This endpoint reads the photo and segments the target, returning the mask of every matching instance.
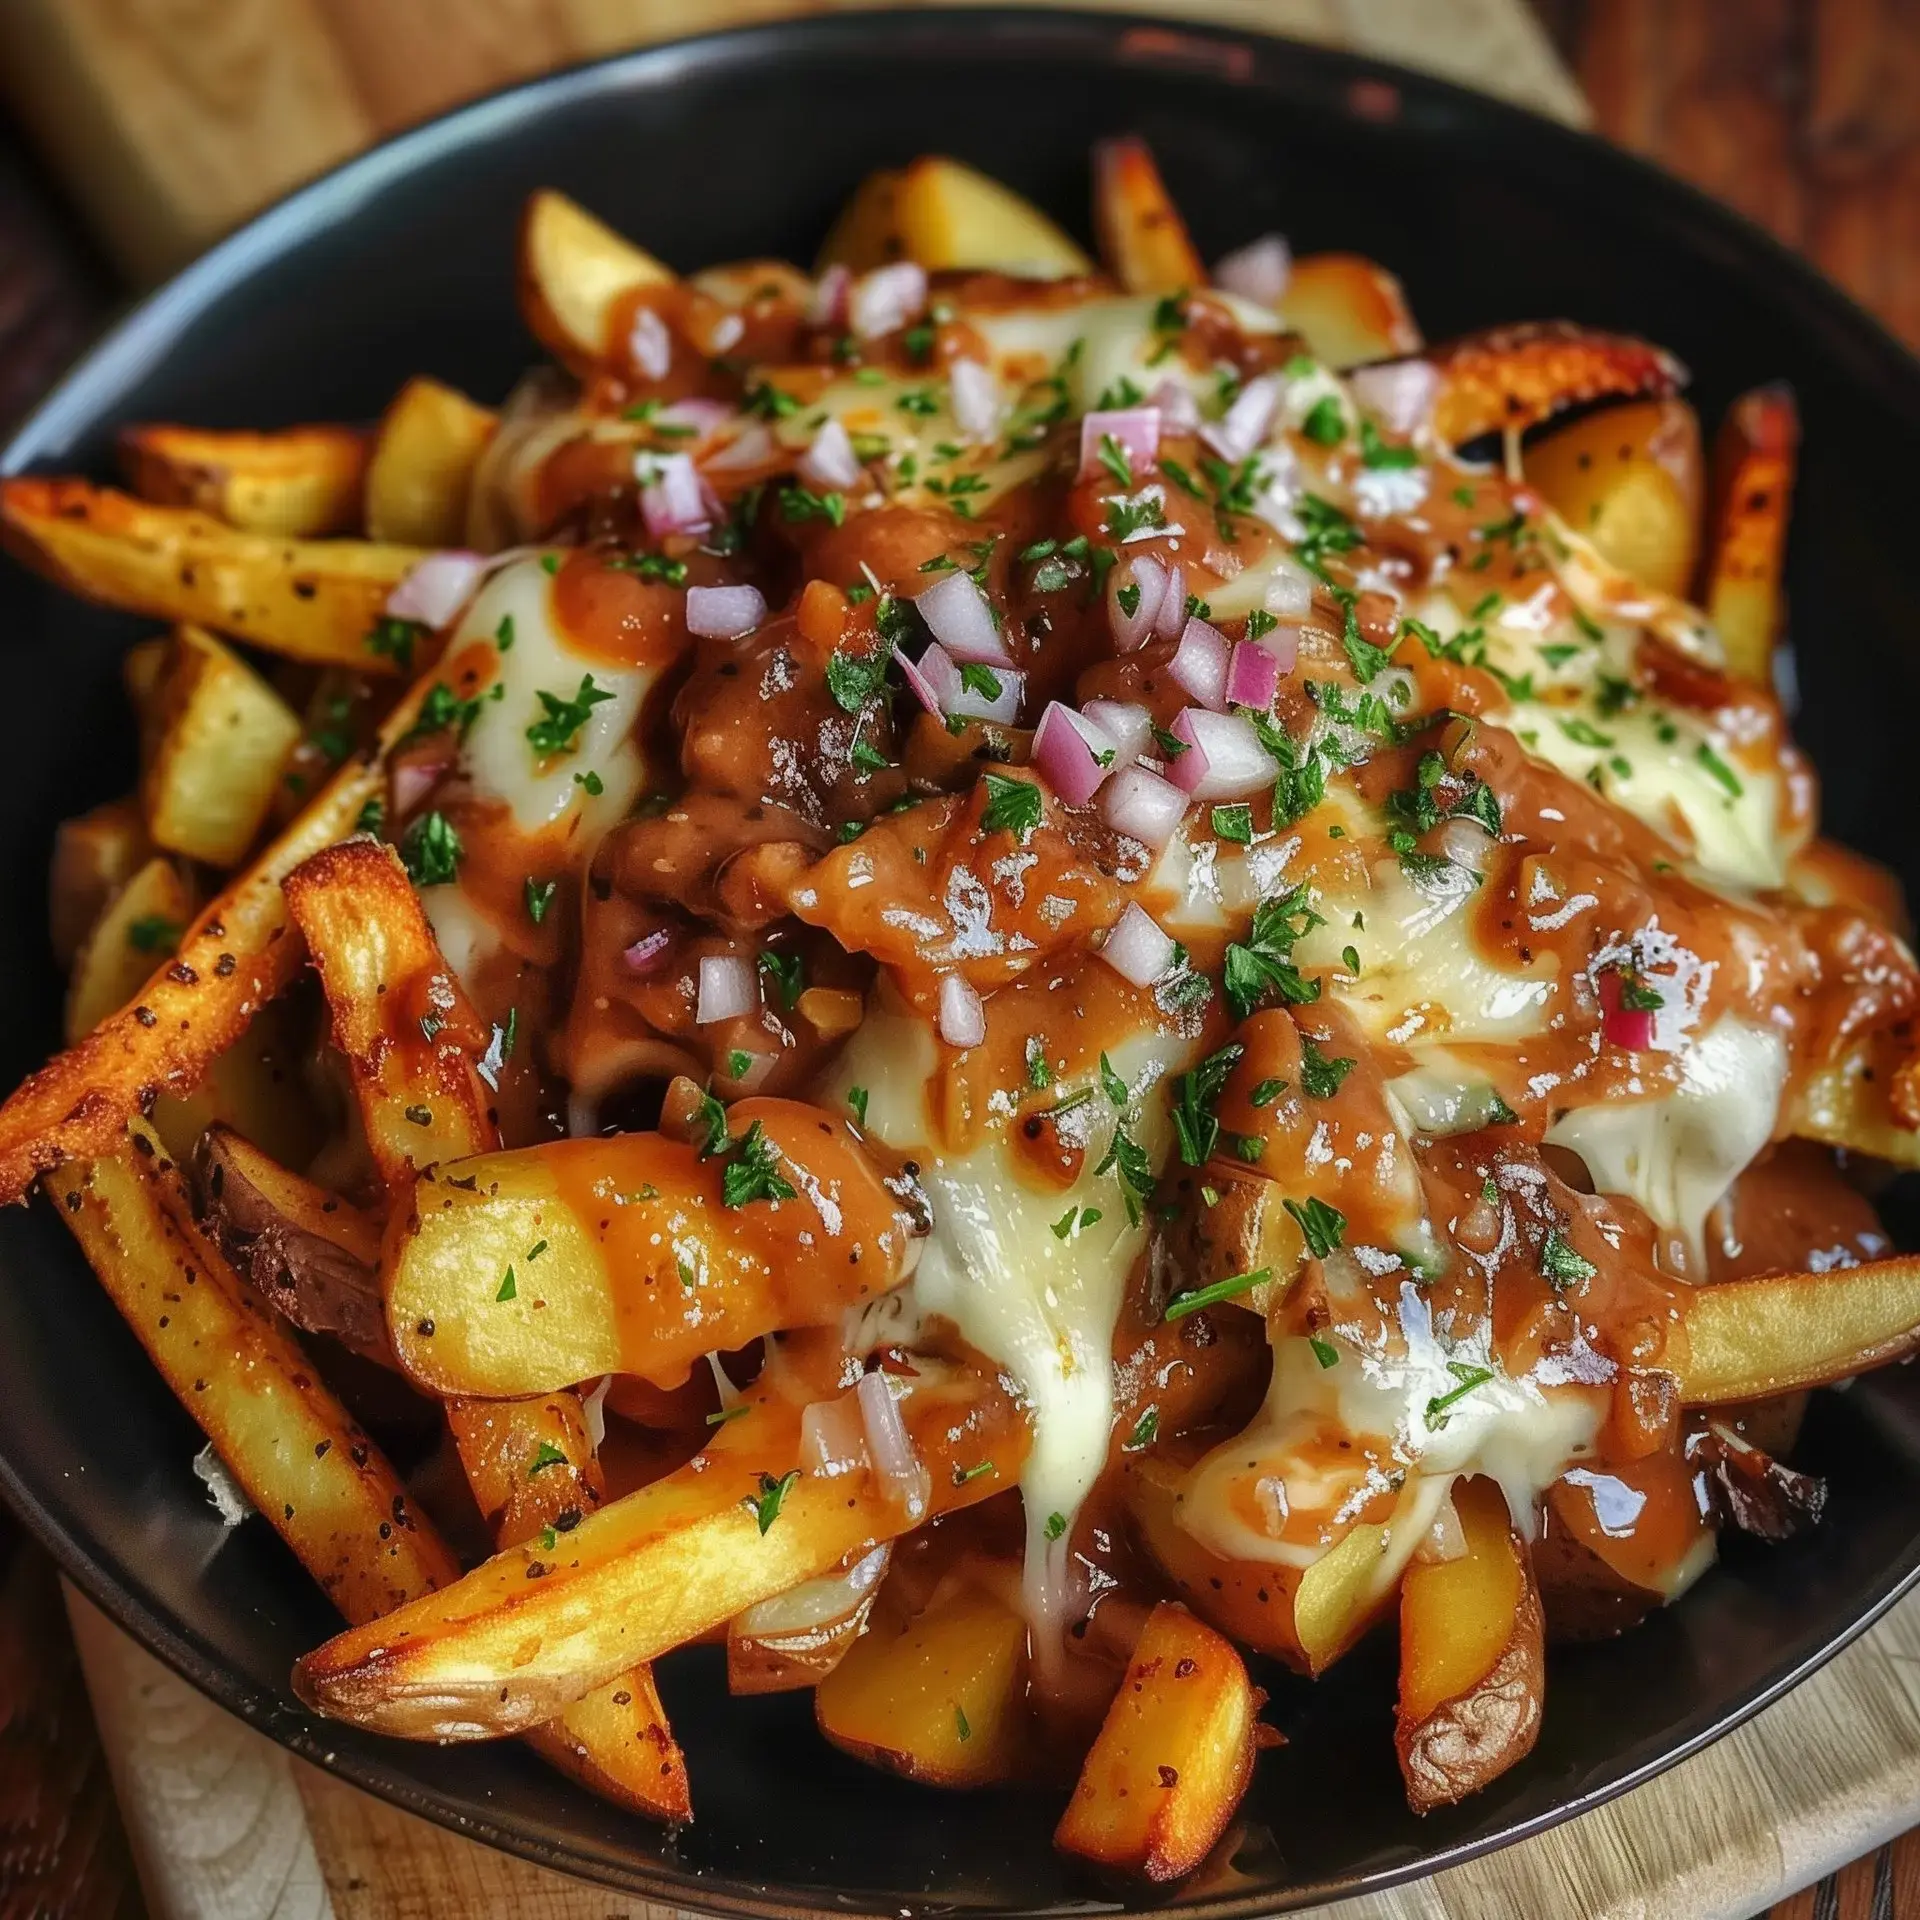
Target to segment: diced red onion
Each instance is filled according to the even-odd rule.
[[[733,638],[755,631],[767,618],[767,603],[759,588],[748,584],[714,587],[690,587],[686,594],[686,624],[690,633],[704,637]]]
[[[706,467],[714,471],[732,471],[757,467],[766,464],[775,456],[777,449],[771,432],[765,423],[758,420],[750,420],[732,440],[705,460]]]
[[[1599,976],[1597,984],[1603,1010],[1603,1032],[1608,1043],[1623,1050],[1635,1052],[1650,1050],[1654,1046],[1656,1032],[1653,1012],[1649,1009],[1628,1009],[1621,1004],[1621,981],[1618,972],[1608,971]]]
[[[984,1007],[978,992],[961,974],[948,974],[942,979],[938,1007],[938,1030],[943,1041],[957,1048],[970,1048],[983,1043],[986,1031]]]
[[[1168,579],[1166,567],[1151,555],[1134,556],[1125,568],[1115,569],[1110,578],[1107,591],[1109,623],[1118,652],[1132,652],[1147,643],[1165,597]],[[1127,613],[1118,596],[1128,587],[1138,595],[1132,613]]]
[[[1069,806],[1083,806],[1090,801],[1118,758],[1118,746],[1101,729],[1060,702],[1050,702],[1042,715],[1033,743],[1033,763],[1055,792]]]
[[[451,623],[477,588],[490,565],[486,556],[465,550],[445,550],[428,554],[412,567],[388,595],[383,611],[394,618],[420,622],[437,631]]]
[[[671,534],[704,532],[712,523],[699,474],[687,453],[643,456],[645,479],[640,496],[641,511],[648,532],[656,538]]]
[[[672,355],[672,336],[660,315],[651,308],[643,307],[636,312],[629,334],[628,348],[631,361],[636,371],[648,380],[663,380],[670,370]]]
[[[1431,362],[1418,358],[1392,361],[1355,369],[1348,377],[1350,389],[1357,403],[1395,433],[1411,436],[1427,422],[1440,385],[1440,373]]]
[[[396,819],[407,819],[448,770],[448,764],[443,761],[404,757],[392,761],[389,782],[391,810]]]
[[[926,271],[915,262],[899,261],[874,270],[860,277],[851,288],[848,301],[848,316],[852,331],[862,339],[875,339],[906,326],[920,314],[927,302],[928,286]]]
[[[864,470],[844,426],[839,420],[830,418],[818,429],[798,465],[799,476],[808,486],[827,491],[850,489],[862,481]]]
[[[707,955],[699,961],[696,1024],[706,1025],[740,1017],[756,1010],[760,1003],[754,962],[740,955]]]
[[[836,326],[844,319],[852,280],[851,270],[841,262],[829,266],[815,285],[808,313],[809,324],[818,327]]]
[[[1167,973],[1175,961],[1176,944],[1137,903],[1129,903],[1099,950],[1101,958],[1130,983],[1141,988],[1149,988]]]
[[[991,440],[997,434],[1002,410],[999,384],[990,368],[974,360],[963,358],[954,361],[949,370],[951,408],[957,425],[967,439],[978,442]]]
[[[807,1405],[801,1413],[798,1457],[804,1472],[829,1479],[865,1466],[868,1460],[865,1427],[858,1398],[851,1394]]]
[[[1185,572],[1182,562],[1176,561],[1169,564],[1166,589],[1154,624],[1155,637],[1162,639],[1174,639],[1181,633],[1187,618]]]
[[[1251,708],[1263,712],[1270,709],[1277,693],[1280,676],[1280,664],[1276,654],[1259,642],[1242,641],[1233,646],[1230,653],[1226,689],[1227,705]]]
[[[689,428],[700,438],[708,437],[733,418],[733,411],[726,403],[708,398],[691,397],[676,401],[662,408],[654,417],[655,426]]]
[[[1110,826],[1156,851],[1165,847],[1177,832],[1189,804],[1189,796],[1170,781],[1144,767],[1132,766],[1117,773],[1107,784],[1101,795],[1101,813]]]
[[[874,1472],[896,1504],[910,1518],[917,1519],[925,1510],[930,1489],[928,1471],[916,1454],[884,1372],[874,1370],[863,1375],[856,1392],[864,1427],[867,1450]]]
[[[1111,475],[1100,459],[1103,440],[1109,435],[1126,455],[1134,480],[1156,464],[1162,417],[1156,407],[1140,406],[1131,408],[1088,412],[1083,418],[1078,476],[1082,481]]]
[[[1263,604],[1266,611],[1281,619],[1300,619],[1311,611],[1313,582],[1306,569],[1283,555],[1274,562],[1273,571],[1263,592]]]
[[[1221,421],[1202,427],[1200,436],[1226,460],[1236,462],[1243,460],[1265,442],[1283,393],[1283,383],[1277,376],[1263,375],[1244,385]]]
[[[744,1053],[748,1063],[744,1070],[735,1073],[729,1058],[726,1077],[738,1094],[753,1094],[771,1077],[781,1058],[779,1048],[765,1051],[749,1047],[738,1051]]]
[[[1187,707],[1177,718],[1170,732],[1186,744],[1186,750],[1173,758],[1168,776],[1196,800],[1243,798],[1273,783],[1280,769],[1262,745],[1253,725],[1243,716]]]
[[[1455,816],[1439,825],[1435,838],[1439,852],[1456,866],[1475,874],[1483,872],[1488,864],[1488,851],[1492,838],[1480,820],[1463,814]]]
[[[1083,703],[1081,713],[1090,724],[1114,743],[1117,754],[1112,768],[1116,772],[1131,765],[1148,750],[1152,740],[1152,717],[1148,709],[1135,703],[1097,699]]]
[[[1300,634],[1298,627],[1282,626],[1270,630],[1253,643],[1271,653],[1276,661],[1278,673],[1284,675],[1293,671],[1297,663]]]
[[[1226,255],[1215,264],[1213,279],[1215,286],[1264,306],[1277,307],[1284,296],[1290,280],[1292,259],[1289,243],[1278,233],[1269,233]]]
[[[1171,377],[1162,379],[1148,396],[1147,405],[1158,410],[1161,416],[1161,431],[1168,434],[1196,433],[1201,425],[1201,416],[1197,398],[1187,386]]]
[[[1016,719],[1024,694],[1025,674],[999,664],[984,669],[993,676],[994,689],[968,687],[962,668],[937,642],[928,645],[917,664],[903,655],[896,655],[905,681],[926,708],[938,718],[969,718],[1008,725]]]
[[[1187,620],[1178,645],[1167,666],[1170,677],[1200,705],[1218,711],[1225,706],[1229,651],[1227,641],[1216,629],[1196,616]]]
[[[946,718],[944,700],[958,685],[958,669],[937,642],[928,646],[917,664],[902,653],[896,653],[895,657],[906,683],[928,712],[939,718]]]
[[[624,952],[623,959],[628,969],[639,976],[655,970],[666,955],[671,944],[671,933],[665,929],[657,929],[632,943]]]
[[[996,626],[988,603],[967,572],[956,570],[942,575],[936,584],[913,598],[913,603],[935,637],[955,660],[1011,664],[1012,658],[1002,633]]]

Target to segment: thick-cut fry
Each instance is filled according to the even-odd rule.
[[[759,1397],[746,1415],[727,1422],[697,1461],[601,1509],[549,1550],[539,1543],[500,1554],[446,1591],[372,1629],[344,1634],[301,1660],[295,1686],[314,1708],[368,1727],[418,1738],[482,1739],[547,1720],[623,1669],[693,1639],[762,1600],[825,1572],[860,1548],[897,1535],[911,1522],[896,1497],[864,1466],[833,1477],[798,1469],[798,1412],[773,1398]],[[925,1373],[909,1378],[900,1411],[930,1478],[929,1514],[974,1503],[1016,1477],[1027,1442],[1026,1420],[1001,1387],[965,1374],[943,1383]],[[990,1459],[994,1474],[955,1472]]]
[[[816,1689],[816,1719],[826,1738],[857,1757],[927,1784],[954,1787],[980,1786],[1016,1777],[1020,1770],[1025,1728],[1026,1623],[1023,1616],[981,1586],[963,1580],[897,1633],[869,1629]]]
[[[152,838],[158,845],[214,866],[229,867],[242,859],[258,837],[302,728],[299,716],[249,666],[210,633],[184,624],[173,632],[143,718],[144,741],[141,798]]]
[[[124,429],[119,442],[120,466],[133,492],[156,504],[193,508],[242,531],[280,537],[315,538],[352,532],[359,523],[362,476],[367,462],[367,438],[359,429],[334,425],[299,426],[274,432],[216,431],[166,424],[147,424]]]
[[[498,414],[439,381],[418,376],[401,389],[377,429],[365,479],[365,529],[369,539],[431,548],[458,546],[464,541],[472,479],[481,455],[498,425]]]
[[[194,1224],[184,1186],[150,1130],[135,1122],[126,1155],[65,1168],[53,1182],[54,1198],[107,1289],[173,1391],[210,1437],[222,1461],[350,1622],[367,1622],[457,1576],[457,1564],[412,1505],[392,1469],[330,1394],[309,1362]]]
[[[1722,422],[1714,447],[1712,501],[1700,599],[1721,635],[1731,673],[1770,686],[1773,648],[1783,619],[1783,576],[1788,519],[1797,464],[1799,422],[1791,389],[1778,385],[1756,389],[1735,401]]]
[[[560,193],[544,190],[530,196],[522,218],[518,257],[521,310],[531,331],[560,361],[578,373],[589,373],[620,357],[610,334],[618,309],[626,298],[644,287],[672,285],[676,277],[671,270]]]
[[[59,824],[53,838],[53,863],[47,879],[47,925],[53,939],[53,957],[63,965],[69,964],[109,902],[146,863],[154,848],[138,800],[113,800]]]
[[[1293,262],[1286,290],[1278,309],[1283,321],[1304,339],[1312,354],[1339,370],[1420,350],[1421,336],[1398,278],[1376,262],[1356,254],[1330,253],[1303,257]]]
[[[170,622],[193,622],[292,658],[352,666],[372,674],[402,672],[408,663],[370,646],[387,597],[422,555],[417,549],[350,540],[312,541],[240,532],[192,509],[152,505],[81,481],[19,477],[0,482],[0,543],[18,559],[84,598]]]
[[[859,272],[897,258],[911,259],[930,270],[984,270],[1045,277],[1091,273],[1094,263],[1055,224],[1019,194],[957,161],[926,155],[896,174],[871,175],[835,228],[823,253],[823,265],[838,260]]]
[[[100,914],[77,957],[68,989],[64,1030],[69,1044],[76,1044],[136,992],[162,958],[172,952],[192,917],[192,894],[179,866],[163,856],[152,857],[133,875]]]
[[[1103,260],[1128,292],[1139,294],[1175,292],[1205,287],[1209,277],[1145,142],[1128,135],[1100,142],[1094,150],[1093,225]]]
[[[1233,1645],[1177,1604],[1163,1601],[1150,1616],[1124,1680],[1084,1765],[1072,1799],[1055,1833],[1056,1846],[1102,1865],[1137,1872],[1158,1883],[1192,1872],[1217,1842],[1250,1783],[1255,1749],[1255,1720],[1262,1701]]]
[[[1539,322],[1494,328],[1435,347],[1428,355],[1443,376],[1433,409],[1434,432],[1445,444],[1457,445],[1492,431],[1531,428],[1567,408],[1608,397],[1670,396],[1685,382],[1685,369],[1666,351],[1634,338],[1599,332],[1565,322]]]
[[[841,264],[857,274],[905,256],[896,209],[900,172],[882,169],[867,176],[839,213],[821,246],[815,266],[819,272]]]
[[[1530,1752],[1539,1732],[1544,1676],[1542,1614],[1523,1543],[1512,1530],[1504,1496],[1492,1481],[1478,1479],[1457,1483],[1453,1496],[1465,1549],[1451,1560],[1415,1560],[1402,1577],[1400,1593],[1401,1658],[1396,1747],[1411,1809],[1423,1813],[1479,1790]]]
[[[1894,1360],[1920,1347],[1920,1256],[1902,1255],[1836,1271],[1789,1273],[1698,1287],[1686,1295],[1679,1332],[1664,1365],[1676,1376],[1684,1404],[1704,1405],[1760,1398],[1841,1379]]]

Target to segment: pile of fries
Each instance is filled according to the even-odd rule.
[[[1784,1464],[1808,1389],[1909,1353],[1920,1338],[1920,1262],[1892,1256],[1830,1150],[1920,1166],[1919,985],[1892,887],[1812,837],[1812,794],[1770,691],[1797,425],[1782,388],[1737,403],[1709,460],[1667,354],[1556,322],[1428,346],[1385,268],[1263,239],[1209,270],[1140,142],[1095,155],[1097,265],[1036,209],[957,163],[926,158],[863,185],[810,273],[764,261],[679,276],[557,194],[532,197],[518,242],[523,314],[556,363],[497,410],[417,377],[373,427],[127,428],[122,491],[73,477],[0,482],[0,537],[17,558],[89,599],[165,624],[125,656],[143,737],[138,792],[65,824],[53,853],[52,940],[70,970],[66,1048],[0,1107],[0,1199],[43,1190],[256,1514],[283,1537],[348,1622],[293,1678],[315,1710],[408,1739],[521,1738],[596,1794],[669,1824],[694,1806],[650,1663],[717,1636],[735,1692],[808,1688],[836,1746],[931,1785],[1069,1788],[1057,1845],[1099,1868],[1164,1880],[1191,1873],[1225,1834],[1270,1732],[1248,1652],[1315,1676],[1383,1623],[1400,1635],[1397,1753],[1415,1810],[1453,1803],[1525,1758],[1541,1725],[1548,1635],[1617,1632],[1701,1573],[1723,1525],[1778,1538],[1819,1517],[1821,1487]],[[402,1479],[348,1405],[367,1360],[445,1412],[443,1470]]]

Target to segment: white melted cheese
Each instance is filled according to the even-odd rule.
[[[1705,1217],[1774,1134],[1789,1061],[1779,1036],[1727,1015],[1696,1037],[1684,1052],[1681,1085],[1671,1093],[1640,1101],[1612,1101],[1569,1111],[1548,1130],[1545,1140],[1575,1152],[1585,1164],[1598,1191],[1632,1198],[1663,1228],[1684,1238],[1695,1259],[1702,1260]]]

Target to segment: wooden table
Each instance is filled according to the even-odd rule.
[[[837,7],[839,0],[0,0],[0,83],[114,264],[104,268],[4,137],[0,137],[0,418],[11,417],[59,369],[124,280],[153,280],[297,180],[454,101],[565,61],[707,26]],[[0,1532],[0,1916],[278,1916],[278,1920],[500,1914],[567,1920],[664,1913],[522,1866],[386,1808],[286,1756],[205,1702],[77,1600],[71,1617],[99,1720],[91,1727],[50,1569],[18,1536]],[[1304,0],[1188,0],[1187,12],[1393,56],[1598,128],[1717,193],[1803,250],[1910,341],[1920,344],[1920,0],[1535,0]],[[1445,1915],[1732,1920],[1795,1885],[1773,1920],[1880,1920],[1920,1911],[1920,1833],[1888,1843],[1920,1811],[1920,1598],[1912,1599],[1810,1684],[1662,1781],[1539,1840],[1401,1893],[1328,1910],[1323,1920],[1436,1920]],[[1142,11],[1181,11],[1180,0],[1106,0]]]

